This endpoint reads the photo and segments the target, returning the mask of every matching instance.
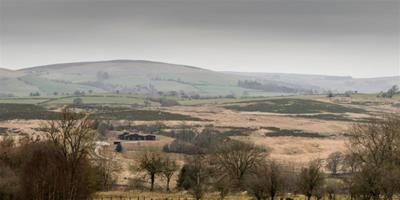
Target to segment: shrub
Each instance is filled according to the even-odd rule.
[[[83,103],[83,99],[81,98],[76,98],[74,99],[73,100],[73,105],[77,105],[76,106],[84,104]]]

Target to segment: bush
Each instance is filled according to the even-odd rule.
[[[308,166],[302,168],[300,174],[299,173],[298,184],[297,182],[300,192],[306,196],[308,200],[310,200],[313,195],[317,197],[317,200],[320,195],[320,188],[321,190],[323,183],[324,185],[324,179],[323,174],[321,170],[321,161],[319,160],[314,160],[309,163]]]
[[[178,132],[173,134],[176,139],[170,144],[165,145],[162,149],[166,152],[170,152],[189,154],[194,155],[192,154],[205,153],[213,153],[219,145],[221,145],[225,142],[230,140],[229,137],[212,128],[205,128],[201,133],[197,133],[191,129],[183,129]]]
[[[123,147],[121,143],[118,143],[115,149],[116,152],[121,153],[123,151]]]
[[[132,178],[134,179],[129,179],[128,183],[128,187],[133,190],[135,189],[139,190],[143,190],[142,191],[146,189],[145,182],[145,181],[139,178]]]
[[[83,99],[81,98],[76,98],[74,99],[73,100],[73,105],[82,105],[83,103]]]
[[[161,100],[160,98],[160,105],[163,107],[165,107],[176,106],[180,104],[175,100],[162,98]]]

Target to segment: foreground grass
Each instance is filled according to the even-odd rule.
[[[147,192],[131,191],[127,192],[117,191],[111,191],[109,192],[100,192],[95,194],[92,200],[152,200],[194,200],[193,196],[187,192],[173,192],[169,193],[165,192]],[[237,193],[233,194],[230,194],[225,197],[225,200],[253,200],[254,198],[249,195],[245,193]],[[292,195],[280,196],[275,197],[275,199],[281,199],[290,198],[294,200],[306,200],[305,196],[300,194],[296,195]],[[205,200],[220,200],[219,193],[215,192],[211,193],[207,193],[203,198]],[[343,195],[337,194],[336,196],[336,200],[344,200],[351,199],[347,195]],[[325,195],[322,199],[329,199]]]
[[[109,192],[100,192],[96,194],[93,198],[93,200],[150,200],[192,200],[194,199],[192,195],[186,192],[173,192],[169,193],[163,192],[144,192],[132,191],[126,192],[113,191]],[[226,200],[252,200],[252,197],[244,193],[238,193],[236,194],[231,194],[225,197]],[[202,199],[209,200],[218,200],[221,198],[217,192],[207,193]],[[298,200],[305,198],[301,196],[289,196],[293,199]]]
[[[113,199],[120,200],[118,199],[125,200],[146,200],[144,199],[153,200],[190,200],[194,199],[189,193],[185,192],[174,192],[170,193],[154,192],[139,192],[135,191],[125,192],[118,192],[112,191],[114,192],[102,192],[98,193],[94,196],[93,200],[109,200]],[[240,195],[231,195],[225,198],[228,200],[239,200],[252,199],[248,196],[246,195],[242,195],[238,194]],[[210,199],[215,200],[220,199],[218,194],[216,193],[209,193],[205,195],[203,199]]]

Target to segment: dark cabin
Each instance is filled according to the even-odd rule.
[[[125,140],[131,140],[136,141],[141,140],[145,140],[145,137],[141,135],[134,133],[136,134],[130,134],[126,136],[125,135]]]
[[[145,135],[144,138],[145,136],[145,140],[156,140],[156,136],[154,135]]]
[[[125,140],[126,136],[130,134],[127,132],[125,132],[123,133],[119,135],[118,134],[118,139],[123,140]]]
[[[138,141],[143,140],[156,140],[156,136],[154,135],[143,135],[135,133],[132,134],[128,132],[125,132],[123,133],[119,135],[118,134],[118,139],[121,140],[123,140]]]

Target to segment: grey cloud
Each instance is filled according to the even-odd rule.
[[[103,55],[105,59],[112,55],[129,55],[134,53],[149,58],[167,59],[162,54],[166,51],[172,54],[171,59],[193,65],[230,66],[241,65],[251,59],[250,65],[256,65],[254,69],[265,70],[259,66],[281,65],[286,67],[270,69],[301,72],[300,68],[296,68],[295,64],[277,60],[286,57],[304,56],[304,63],[296,63],[300,66],[314,65],[317,72],[324,72],[322,61],[342,64],[344,69],[353,66],[359,69],[368,65],[373,77],[373,67],[381,63],[388,75],[397,71],[400,38],[399,21],[399,2],[382,0],[226,0],[71,0],[0,0],[0,41],[3,45],[0,65],[29,65],[29,61],[22,62],[15,59],[18,53],[17,49],[26,46],[30,48],[35,47],[62,49],[62,44],[81,53],[98,51],[93,48],[105,48],[115,50]],[[59,54],[55,52],[53,56],[62,61],[72,59],[84,60],[86,56]],[[202,59],[210,56],[205,49],[222,52],[219,58],[214,58],[208,63]],[[243,51],[247,48],[250,55],[243,55],[242,60],[232,58]],[[39,56],[30,65],[45,63],[45,56]],[[187,48],[192,49],[185,59],[177,56],[180,52],[187,52]],[[355,53],[353,55],[344,56],[342,48]],[[272,60],[265,61],[260,55],[276,55],[267,57]],[[319,61],[312,61],[311,55],[315,55]],[[291,55],[293,49],[302,50]],[[354,73],[351,71],[343,71],[343,73]],[[138,52],[140,48],[144,52]],[[365,46],[372,49],[367,50]],[[159,49],[168,48],[163,51]],[[345,63],[356,63],[351,65]]]

